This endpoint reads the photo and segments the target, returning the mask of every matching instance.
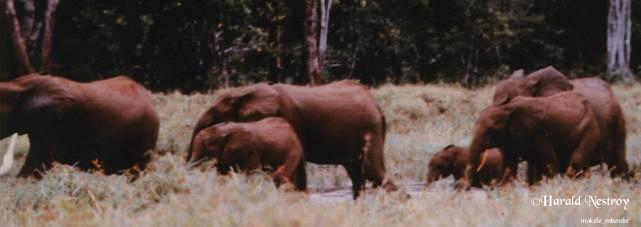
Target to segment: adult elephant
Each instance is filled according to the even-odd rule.
[[[626,159],[626,152],[625,148],[626,140],[626,133],[624,116],[621,108],[609,85],[604,81],[596,77],[568,80],[561,72],[550,66],[534,72],[525,77],[523,70],[518,70],[513,73],[511,77],[498,83],[495,90],[493,101],[493,106],[499,106],[510,102],[514,97],[521,96],[526,96],[543,97],[553,95],[563,91],[567,91],[572,90],[584,96],[587,100],[598,121],[601,134],[601,139],[598,146],[599,154],[602,162],[607,164],[611,171],[611,176],[626,176],[629,168]]]
[[[467,176],[472,178],[472,186],[480,186],[478,173],[474,170],[478,168],[481,152],[489,148],[497,147],[503,151],[504,160],[509,170],[516,172],[516,166],[519,159],[523,159],[528,162],[528,180],[530,184],[534,184],[541,179],[541,174],[551,177],[560,172],[566,172],[571,175],[580,174],[591,166],[600,162],[597,147],[600,136],[599,125],[585,97],[573,91],[565,91],[551,96],[541,97],[516,97],[511,102],[498,106],[491,106],[482,111],[475,125],[475,132],[470,147],[470,160],[471,166],[467,170]]]
[[[344,166],[352,182],[354,198],[358,197],[360,190],[364,187],[366,178],[373,181],[373,186],[377,187],[382,185],[389,190],[395,190],[396,186],[390,181],[385,179],[386,172],[384,160],[385,120],[384,116],[376,101],[366,87],[355,81],[345,80],[325,85],[313,87],[280,84],[270,85],[264,83],[223,91],[211,107],[201,116],[194,129],[190,151],[193,144],[193,138],[202,130],[214,124],[227,121],[240,122],[256,121],[266,117],[275,116],[284,118],[292,125],[303,145],[305,160],[318,164],[338,164]],[[191,159],[188,154],[187,160]]]
[[[74,165],[84,170],[100,167],[107,175],[135,167],[136,171],[143,170],[149,160],[147,151],[155,147],[159,126],[159,120],[151,99],[151,95],[144,87],[125,77],[120,77],[88,83],[80,83],[57,77],[46,75],[30,74],[11,81],[0,83],[0,116],[3,121],[0,125],[0,138],[5,138],[15,133],[29,135],[30,149],[19,176],[38,176],[50,168],[53,162]],[[5,175],[10,168],[3,166],[1,175]]]

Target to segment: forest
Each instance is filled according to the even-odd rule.
[[[30,72],[48,72],[79,81],[91,81],[125,74],[155,91],[179,90],[187,93],[263,81],[303,84],[310,82],[307,63],[306,20],[311,15],[320,18],[311,29],[324,30],[326,38],[319,69],[323,82],[347,78],[356,79],[369,85],[444,82],[460,83],[466,86],[482,85],[522,68],[529,72],[551,64],[572,78],[598,75],[609,81],[617,79],[607,68],[608,7],[611,1],[552,0],[548,1],[520,0],[408,0],[394,1],[372,0],[328,0],[310,10],[309,1],[279,0],[207,0],[203,1],[165,0],[150,1],[136,0],[101,1],[97,0],[2,0],[0,38],[0,80],[8,80]],[[633,76],[641,73],[641,1],[628,1],[631,6],[631,29],[629,67]],[[15,33],[21,33],[21,42],[15,42]]]

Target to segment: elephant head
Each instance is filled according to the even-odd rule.
[[[541,96],[549,96],[564,91],[572,90],[573,86],[566,77],[552,66],[546,67],[530,74],[526,77],[522,69],[514,71],[510,78],[504,80],[498,83],[496,86],[492,105],[496,106],[508,103],[516,96],[530,96],[534,97]]]
[[[24,97],[27,89],[12,82],[1,82],[0,85],[0,139],[3,139],[11,135],[18,132],[18,128],[16,126],[17,120],[16,122],[15,116],[17,116],[20,108],[19,104]]]
[[[215,101],[213,105],[199,119],[194,129],[192,136],[192,143],[189,149],[191,151],[194,141],[195,136],[202,130],[210,126],[218,123],[230,121],[233,122],[248,122],[255,121],[272,116],[279,116],[282,110],[281,103],[281,95],[272,87],[265,83],[260,83],[254,85],[223,91]],[[188,153],[187,160],[191,160],[191,152]]]
[[[447,177],[453,174],[455,179],[459,179],[464,176],[464,173],[467,162],[467,152],[466,148],[460,147],[453,145],[448,145],[442,150],[438,152],[433,156],[428,165],[428,169],[427,182],[428,185],[435,181],[439,180],[441,178]]]
[[[246,133],[243,133],[242,129],[232,122],[224,122],[212,126],[200,131],[194,140],[193,146],[190,155],[191,157],[190,162],[202,161],[212,159],[216,161],[216,167],[220,173],[225,174],[229,172],[232,167],[238,170],[251,169],[255,168],[256,163],[255,157],[251,155],[253,150],[251,145],[247,144],[250,139]]]
[[[212,126],[200,131],[193,140],[192,148],[189,152],[191,157],[190,162],[212,159],[218,158],[224,149],[230,137],[230,133],[227,131],[221,130],[221,126],[222,126],[228,123],[220,123]]]
[[[471,178],[472,182],[472,186],[480,186],[480,180],[476,171],[480,165],[481,153],[487,149],[498,148],[503,151],[507,162],[515,162],[516,154],[511,154],[508,152],[513,152],[511,144],[519,142],[514,137],[520,135],[521,125],[528,122],[519,122],[518,116],[519,112],[514,103],[501,106],[491,106],[482,111],[476,122],[473,139],[469,147],[469,165],[466,171],[467,178]]]

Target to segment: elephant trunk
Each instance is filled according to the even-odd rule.
[[[194,145],[198,132],[204,128],[205,127],[200,127],[197,125],[192,134],[192,140],[191,138],[190,144],[187,150],[187,155],[185,159],[188,163],[190,163],[195,160],[194,159],[192,152],[193,153],[195,149]]]
[[[489,139],[486,131],[476,132],[469,149],[469,162],[468,167],[465,171],[466,177],[468,181],[471,181],[472,186],[480,187],[480,182],[478,176],[478,171],[481,166],[481,155],[486,149],[490,148]]]
[[[202,148],[202,142],[197,138],[195,138],[190,146],[188,153],[187,160],[188,163],[192,163],[192,164],[199,160],[201,158],[200,155]]]
[[[440,174],[435,171],[436,170],[430,169],[427,176],[427,185],[429,185],[433,182],[439,179]]]
[[[7,175],[13,165],[14,159],[14,155],[15,145],[18,133],[14,133],[12,137],[11,136],[11,141],[9,146],[3,159],[3,162],[1,167],[0,168],[0,177]]]

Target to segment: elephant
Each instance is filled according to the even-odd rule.
[[[386,131],[385,118],[375,99],[364,85],[352,80],[345,80],[314,87],[281,84],[269,85],[265,83],[260,83],[244,87],[221,91],[213,104],[199,119],[194,128],[190,149],[193,145],[193,139],[201,130],[214,124],[227,121],[238,122],[249,122],[272,116],[284,118],[291,124],[302,144],[305,160],[318,164],[335,164],[342,165],[346,170],[352,182],[352,189],[354,198],[358,197],[360,191],[364,188],[366,179],[373,181],[373,187],[383,186],[388,191],[398,190],[393,182],[386,178],[386,172],[384,158],[384,143]],[[191,156],[187,155],[187,161]]]
[[[503,152],[504,164],[510,173],[516,173],[518,162],[520,158],[528,162],[528,181],[531,185],[541,180],[542,174],[548,177],[552,177],[558,173],[566,172],[572,176],[583,173],[591,166],[600,162],[597,147],[601,135],[597,119],[592,111],[589,103],[583,95],[573,91],[566,91],[544,97],[532,97],[520,96],[516,97],[509,103],[497,106],[489,106],[480,113],[475,125],[474,136],[470,145],[470,165],[466,170],[466,178],[472,181],[472,186],[480,187],[479,174],[473,171],[478,168],[481,152],[488,148],[497,147]]]
[[[270,165],[274,171],[273,176],[277,186],[289,183],[295,184],[297,190],[306,191],[306,182],[305,163],[302,146],[294,130],[286,120],[278,117],[269,117],[255,122],[225,122],[214,125],[200,131],[196,136],[191,152],[191,163],[204,159],[213,159],[217,160],[216,166],[219,172],[226,174],[232,168],[239,171],[247,172],[260,169]]]
[[[518,70],[513,73],[511,77],[498,83],[496,87],[493,99],[493,105],[495,106],[507,103],[516,96],[524,96],[543,97],[553,95],[560,92],[572,90],[584,96],[587,100],[599,124],[601,135],[598,148],[602,163],[606,163],[611,170],[611,177],[620,176],[626,177],[629,173],[629,168],[626,159],[626,136],[625,121],[622,109],[619,104],[610,87],[606,82],[596,77],[568,80],[561,72],[550,66],[534,72],[526,77],[523,70]]]
[[[428,165],[427,185],[429,185],[435,181],[453,175],[456,182],[464,178],[466,168],[469,162],[469,148],[452,145],[448,145],[433,156]],[[481,160],[478,168],[474,171],[478,172],[481,184],[490,186],[496,184],[501,183],[504,175],[503,156],[499,148],[492,148],[484,151],[481,155]]]
[[[3,121],[0,125],[0,138],[5,138],[13,134],[25,134],[29,137],[30,147],[24,164],[18,175],[20,177],[40,177],[47,170],[51,168],[53,162],[72,165],[82,170],[101,169],[106,174],[118,173],[129,169],[137,176],[146,166],[150,159],[148,151],[155,148],[159,127],[159,121],[150,92],[132,80],[123,76],[87,83],[76,82],[55,76],[36,74],[29,74],[7,82],[0,82],[0,117]],[[8,174],[10,167],[6,161],[0,169],[4,170],[0,175]]]

